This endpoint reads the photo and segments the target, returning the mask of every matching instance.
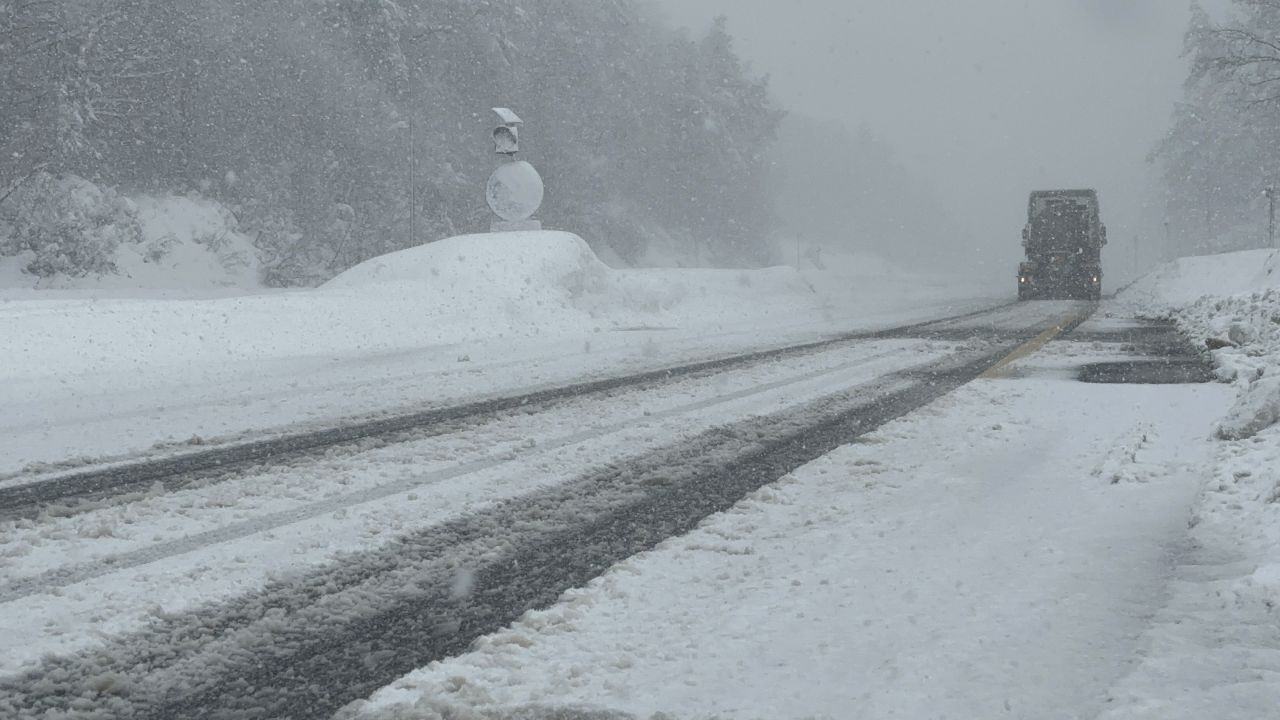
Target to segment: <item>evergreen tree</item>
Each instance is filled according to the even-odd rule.
[[[726,25],[720,20],[704,38],[690,39],[655,20],[640,1],[495,0],[0,0],[0,191],[39,166],[132,190],[206,193],[235,209],[243,230],[257,239],[273,283],[312,283],[376,254],[466,231],[483,229],[488,221],[481,188],[495,161],[487,142],[491,106],[510,105],[529,122],[524,150],[543,172],[549,189],[543,212],[548,224],[577,232],[615,256],[638,261],[655,231],[687,239],[704,261],[751,263],[765,261],[770,222],[765,156],[779,119],[763,79],[753,77],[735,55]]]

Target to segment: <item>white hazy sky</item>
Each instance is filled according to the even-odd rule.
[[[889,141],[905,164],[941,192],[956,217],[983,248],[1007,248],[1010,261],[1018,255],[1027,192],[1038,187],[1097,187],[1102,195],[1104,218],[1112,230],[1112,251],[1132,256],[1127,247],[1136,233],[1158,241],[1159,228],[1142,228],[1139,220],[1151,173],[1145,157],[1167,129],[1187,69],[1179,53],[1190,12],[1186,0],[658,0],[675,23],[701,31],[715,15],[726,15],[739,50],[757,72],[770,74],[775,95],[785,108],[811,115],[843,117],[852,130],[863,120]]]

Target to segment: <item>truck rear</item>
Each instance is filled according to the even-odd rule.
[[[1101,221],[1097,193],[1093,190],[1048,190],[1032,192],[1029,199],[1027,224],[1023,231],[1024,261],[1019,265],[1018,282],[1018,296],[1020,300],[1039,299],[1075,299],[1096,300],[1101,297],[1101,250],[1106,241],[1106,229]]]

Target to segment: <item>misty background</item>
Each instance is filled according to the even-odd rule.
[[[867,226],[856,243],[914,257],[922,263],[957,261],[997,283],[1009,278],[1018,260],[1027,193],[1036,188],[1097,187],[1111,240],[1105,261],[1113,277],[1132,273],[1134,237],[1139,238],[1142,266],[1163,259],[1163,208],[1148,155],[1167,132],[1187,74],[1187,63],[1179,57],[1190,18],[1189,3],[1165,0],[875,0],[850,2],[835,0],[661,0],[665,11],[677,24],[696,29],[722,13],[744,59],[770,76],[770,87],[788,113],[782,136],[816,122],[842,125],[850,134],[869,133],[882,141],[869,158],[861,142],[846,160],[838,147],[829,152],[834,163],[845,162],[859,190],[888,180],[881,219],[856,211]],[[814,221],[804,232],[811,237],[838,232],[838,225],[823,226],[814,209],[803,213]],[[887,155],[901,170],[885,179]],[[803,184],[803,167],[791,172]],[[927,234],[928,244],[912,239]]]
[[[1110,286],[1174,255],[1255,247],[1267,241],[1265,189],[1280,163],[1271,87],[1280,18],[1267,2],[1220,0],[1193,5],[1163,0],[796,0],[222,0],[0,0],[0,257],[20,258],[24,272],[42,276],[111,273],[113,247],[139,239],[127,197],[143,193],[197,196],[221,203],[253,245],[268,285],[312,285],[375,255],[488,227],[482,184],[496,163],[488,137],[492,106],[509,105],[524,117],[523,156],[541,169],[549,191],[540,216],[549,226],[577,232],[614,265],[701,266],[819,265],[835,251],[883,257],[905,267],[962,272],[1011,292],[1027,195],[1034,188],[1098,188],[1111,241],[1103,256]]]

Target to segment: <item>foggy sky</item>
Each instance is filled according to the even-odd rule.
[[[1017,261],[1027,193],[1034,188],[1097,187],[1101,193],[1105,221],[1111,230],[1112,278],[1131,269],[1133,235],[1142,234],[1152,256],[1163,230],[1157,222],[1143,227],[1141,206],[1148,200],[1150,168],[1145,158],[1167,128],[1187,70],[1180,55],[1190,4],[1181,0],[698,0],[659,0],[673,22],[700,30],[718,13],[727,16],[740,53],[757,72],[770,74],[774,93],[785,108],[812,115],[840,117],[853,129],[865,121],[894,147],[904,164],[939,191],[976,246],[998,266]]]

